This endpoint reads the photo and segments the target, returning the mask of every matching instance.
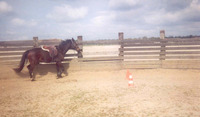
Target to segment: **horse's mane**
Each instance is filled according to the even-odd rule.
[[[71,43],[71,39],[67,39],[62,41],[61,42],[58,46],[55,47],[60,51],[65,51],[63,50],[67,44]]]
[[[69,39],[67,39],[63,41],[59,44],[59,47],[65,46],[66,44],[71,42],[71,40]]]

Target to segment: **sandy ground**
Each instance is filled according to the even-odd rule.
[[[148,117],[146,116],[155,117],[200,117],[200,70],[186,70],[164,69],[129,70],[133,74],[134,82],[134,87],[128,87],[128,82],[125,78],[126,74],[126,70],[114,71],[83,71],[69,72],[67,77],[66,75],[61,79],[56,79],[56,74],[50,72],[42,75],[38,75],[36,81],[32,82],[28,75],[27,71],[25,70],[20,74],[15,74],[11,68],[7,66],[0,66],[0,116],[3,117],[24,117],[28,116],[43,117],[97,117]]]

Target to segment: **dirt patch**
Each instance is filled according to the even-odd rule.
[[[112,71],[94,71],[92,72],[88,71],[70,72],[68,75],[61,79],[56,79],[56,74],[50,72],[38,76],[35,82],[30,81],[27,70],[22,71],[21,75],[17,74],[8,66],[1,66],[0,87],[0,116],[45,116],[59,117],[61,116],[88,117],[101,116],[99,117],[110,116],[126,117],[141,116],[193,116],[197,117],[200,116],[200,70],[186,70],[164,69],[131,70],[134,80],[134,87],[128,87],[128,82],[125,78],[126,74],[126,70]]]

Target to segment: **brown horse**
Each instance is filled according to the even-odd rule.
[[[30,78],[34,78],[31,80],[34,81],[35,79],[35,74],[34,76],[33,71],[36,65],[37,65],[41,62],[45,62],[47,63],[52,62],[56,62],[57,70],[57,74],[58,78],[62,77],[61,75],[64,70],[64,68],[61,62],[62,61],[64,60],[65,53],[70,49],[76,50],[79,53],[81,53],[81,51],[76,42],[73,38],[70,40],[66,40],[61,42],[58,46],[54,46],[54,48],[57,48],[53,51],[56,51],[56,55],[54,52],[54,56],[50,56],[52,55],[47,51],[43,50],[43,48],[35,48],[28,50],[24,52],[20,62],[19,67],[14,69],[17,72],[21,72],[22,68],[23,69],[26,59],[28,59],[30,64],[27,67],[29,71],[30,77]],[[82,57],[82,54],[81,55]]]

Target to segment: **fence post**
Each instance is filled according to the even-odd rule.
[[[34,45],[33,46],[34,48],[39,47],[38,38],[39,37],[33,37],[33,43]]]
[[[160,30],[160,39],[165,39],[165,30]]]
[[[122,49],[124,49],[123,45],[124,41],[123,43],[124,39],[124,33],[123,32],[119,32],[118,35],[120,45],[119,56],[119,57],[123,58],[124,55],[123,56],[124,50]],[[124,59],[121,60],[123,61]]]
[[[77,36],[77,42],[79,46],[79,47],[81,50],[81,52],[78,52],[78,58],[83,58],[82,54],[81,54],[83,51],[83,42],[82,44],[83,39],[82,36]]]
[[[165,51],[166,53],[166,47],[165,49],[166,45],[165,46],[166,41],[164,40],[165,38],[165,30],[161,30],[160,33],[160,39],[161,47],[160,54],[160,58],[161,62],[163,60],[165,60],[165,55],[166,57]]]

